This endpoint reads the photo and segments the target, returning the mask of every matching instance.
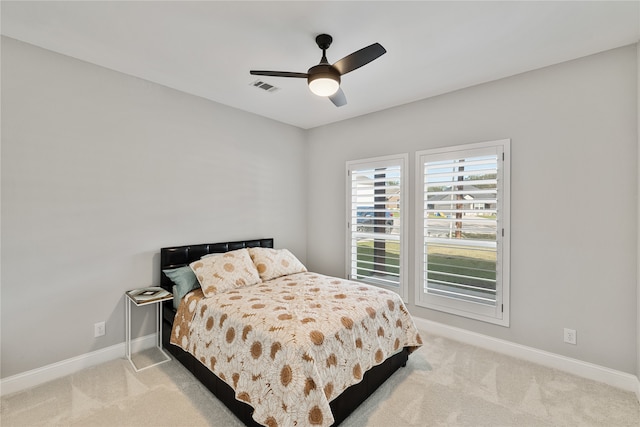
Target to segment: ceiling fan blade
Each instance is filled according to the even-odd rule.
[[[346,97],[344,93],[340,87],[337,92],[330,96],[329,97],[329,98],[336,107],[340,107],[345,105],[347,104]]]
[[[333,66],[343,75],[363,66],[376,59],[386,53],[386,49],[378,43],[375,43],[352,53],[336,62]]]
[[[273,71],[269,71],[251,70],[250,73],[252,75],[258,75],[278,77],[283,77],[304,78],[308,78],[308,73],[289,72]]]

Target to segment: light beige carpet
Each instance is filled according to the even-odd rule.
[[[634,394],[557,371],[422,332],[426,345],[411,356],[407,365],[395,374],[342,424],[346,427],[367,426],[391,427],[420,426],[640,426],[640,406]],[[172,361],[135,374],[127,361],[123,359],[106,363],[25,391],[1,398],[1,423],[2,427],[17,426],[240,426],[243,425],[180,365]]]

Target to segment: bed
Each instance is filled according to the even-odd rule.
[[[392,292],[359,283],[309,272],[286,250],[274,250],[273,238],[161,248],[161,287],[174,292],[176,283],[168,274],[190,265],[202,280],[199,268],[228,256],[244,259],[249,253],[251,264],[229,289],[208,288],[204,285],[186,293],[179,304],[170,301],[163,304],[163,346],[240,419],[246,426],[338,425],[400,367],[405,366],[409,354],[423,343],[400,298]],[[270,264],[272,256],[286,257],[286,274],[279,275],[280,262]],[[259,280],[252,283],[257,271]]]

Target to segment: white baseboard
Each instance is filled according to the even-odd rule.
[[[116,359],[125,357],[125,342],[91,352],[36,369],[11,376],[0,380],[0,395],[5,395],[16,392],[68,375],[72,374],[86,368]],[[131,342],[133,353],[146,349],[154,347],[156,344],[157,334],[153,333],[133,340]]]
[[[611,386],[635,393],[640,401],[640,380],[634,375],[586,362],[507,341],[432,321],[413,316],[416,326],[426,332],[468,344],[556,369],[578,376],[607,384]]]
[[[451,339],[539,364],[603,383],[628,391],[635,392],[640,402],[640,379],[633,375],[586,362],[469,331],[413,316],[417,327],[425,331]],[[88,367],[97,365],[109,361],[125,357],[125,343],[121,343],[112,346],[29,371],[5,378],[0,380],[0,395],[11,394],[79,371]],[[156,334],[151,334],[132,340],[132,352],[136,352],[156,346]]]

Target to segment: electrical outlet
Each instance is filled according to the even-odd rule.
[[[105,322],[103,321],[94,324],[94,337],[97,337],[104,336],[106,332]]]
[[[575,345],[577,344],[577,335],[576,330],[572,329],[564,328],[564,342],[567,343]]]

